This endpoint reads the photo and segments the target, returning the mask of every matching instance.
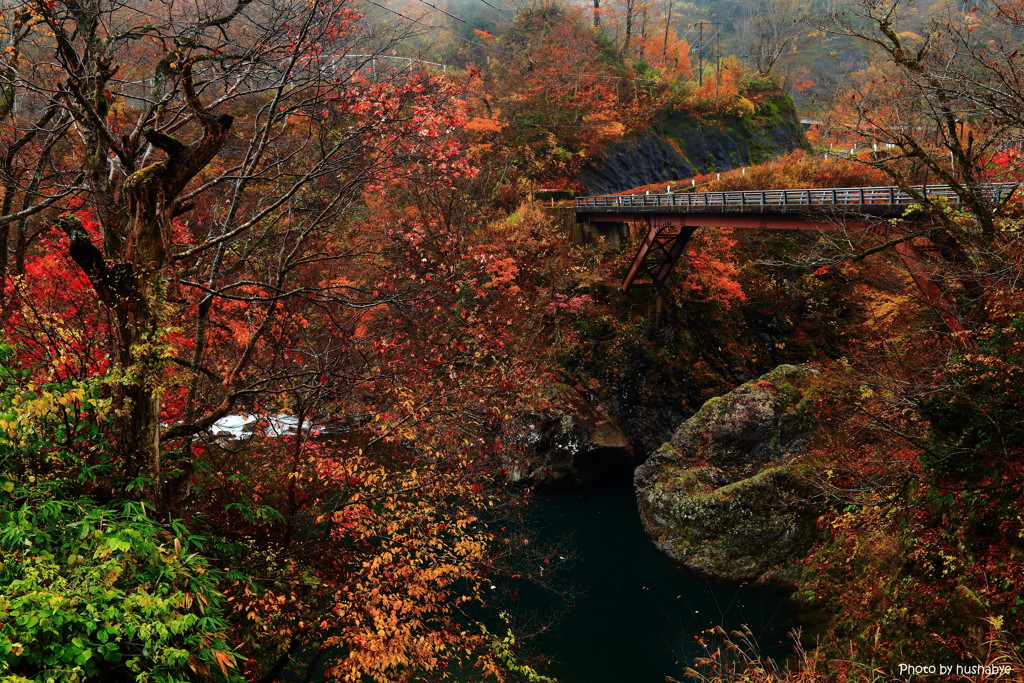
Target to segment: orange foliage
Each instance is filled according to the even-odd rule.
[[[767,189],[794,189],[824,187],[854,187],[888,185],[887,177],[880,171],[849,160],[832,157],[826,159],[822,156],[811,155],[803,151],[796,151],[778,159],[742,169],[736,169],[720,174],[720,179],[709,174],[697,179],[698,191],[754,190]]]
[[[878,186],[887,184],[887,178],[883,172],[848,159],[810,154],[802,150],[797,150],[779,158],[755,165],[717,173],[702,174],[689,178],[651,184],[616,193],[615,195],[675,192],[709,192],[751,190]]]
[[[738,272],[733,251],[736,244],[732,230],[697,231],[692,238],[687,248],[685,265],[687,269],[685,277],[681,274],[676,281],[676,287],[696,294],[705,301],[713,302],[725,310],[747,299],[738,278]]]
[[[487,68],[470,67],[466,74],[467,98],[472,109],[468,130],[470,148],[476,155],[473,160],[508,187],[518,183],[567,187],[576,186],[578,170],[626,132],[641,126],[652,116],[657,105],[671,95],[666,84],[651,82],[649,72],[624,71],[609,64],[607,48],[589,23],[590,17],[582,9],[543,5],[520,13],[512,27],[499,38],[499,45],[517,56],[492,62]],[[673,43],[659,66],[683,72],[689,69],[686,43]]]
[[[810,70],[806,67],[798,67],[790,78],[789,83],[789,87],[796,92],[803,92],[816,85],[814,81],[810,80],[807,76]]]
[[[667,42],[662,31],[649,33],[645,36],[637,36],[637,56],[657,72],[659,77],[671,81],[675,80],[682,81],[693,77],[692,68],[691,45],[685,40],[680,40],[675,30],[669,29]]]
[[[703,84],[688,96],[687,103],[696,111],[700,113],[720,115],[721,114],[743,115],[752,114],[755,110],[755,104],[740,93],[740,85],[743,75],[742,66],[736,58],[728,57],[723,60],[721,69],[718,75],[708,77]]]

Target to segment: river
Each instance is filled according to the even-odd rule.
[[[635,495],[628,485],[573,492],[534,491],[529,498],[521,532],[536,546],[534,573],[543,567],[557,593],[520,580],[500,587],[491,606],[511,614],[527,650],[529,664],[561,683],[663,683],[668,676],[685,681],[684,670],[704,653],[694,638],[715,625],[730,630],[748,626],[764,654],[782,660],[792,652],[788,631],[797,622],[784,591],[709,581],[685,571],[657,550],[646,537],[637,512]],[[252,419],[239,415],[219,428],[242,435]],[[294,430],[294,417],[277,415],[270,425],[276,434]],[[323,680],[322,664],[318,664],[305,680]]]
[[[554,555],[550,561],[571,563],[564,573],[575,596],[567,613],[529,641],[534,651],[551,662],[540,669],[563,683],[653,683],[665,681],[666,674],[684,681],[683,671],[702,653],[694,638],[709,626],[720,625],[729,630],[745,624],[753,631],[764,653],[783,659],[791,650],[786,633],[795,617],[782,592],[761,587],[738,586],[708,581],[680,569],[647,540],[637,513],[635,496],[629,487],[577,493],[537,493],[533,497],[526,520],[543,543],[556,543],[562,538],[562,555]],[[538,595],[527,595],[513,607],[527,612],[539,606],[559,610],[558,601]]]

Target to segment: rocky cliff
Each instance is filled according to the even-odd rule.
[[[530,416],[523,426],[523,441],[532,446],[523,460],[508,460],[506,471],[508,480],[513,483],[528,483],[550,488],[579,489],[611,482],[626,481],[635,466],[632,447],[619,426],[604,408],[586,399],[576,390],[564,384],[554,384],[546,389],[545,397],[550,407],[542,414]]]
[[[579,177],[588,192],[594,194],[619,192],[644,185],[687,178],[697,174],[724,170],[758,163],[807,145],[803,129],[791,100],[783,95],[764,102],[754,114],[746,116],[727,116],[712,120],[700,120],[687,110],[669,110],[647,130],[612,145],[609,149],[603,163],[585,168]]]

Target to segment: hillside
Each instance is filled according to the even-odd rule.
[[[1016,680],[1023,674],[1024,420],[1020,131],[1024,74],[1018,55],[1024,18],[1014,7],[857,0],[829,13],[816,4],[768,3],[820,14],[843,45],[859,46],[809,142],[791,97],[795,75],[730,53],[723,32],[715,53],[677,28],[706,9],[689,3],[594,5],[250,0],[198,3],[22,1],[0,12],[0,681],[462,681],[596,683],[691,679],[707,681]],[[623,289],[623,278],[650,229],[687,216],[627,217],[603,238],[577,224],[570,191],[713,191],[894,185],[915,201],[884,217],[800,205],[790,213],[828,228],[705,219],[660,287]],[[810,35],[780,38],[788,56]],[[714,3],[737,22],[742,4]]]

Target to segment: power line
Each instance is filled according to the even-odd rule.
[[[721,61],[720,36],[724,22],[710,22],[702,20],[693,25],[699,30],[697,47],[698,63],[697,73],[699,83],[703,84],[703,68],[705,59],[705,50],[710,44],[714,43],[715,49],[716,73],[719,84],[721,77]],[[717,30],[705,43],[704,34],[704,29],[705,25],[713,28],[717,26]]]
[[[681,41],[685,39],[696,30],[697,24],[693,24],[686,32],[681,35],[677,35],[677,41]]]
[[[487,31],[469,22],[464,19],[449,12],[425,0],[418,0],[418,1],[451,18],[479,31],[487,33]]]
[[[515,15],[497,7],[486,0],[479,0],[484,4],[498,12],[510,17],[515,17]]]
[[[489,49],[506,55],[517,56],[515,53],[498,48],[494,46],[467,38],[461,35],[456,31],[448,27],[432,25],[406,15],[383,5],[373,0],[365,0],[366,2],[411,22],[432,30],[446,31],[450,33],[458,39],[468,43]],[[459,19],[465,23],[469,23]]]

